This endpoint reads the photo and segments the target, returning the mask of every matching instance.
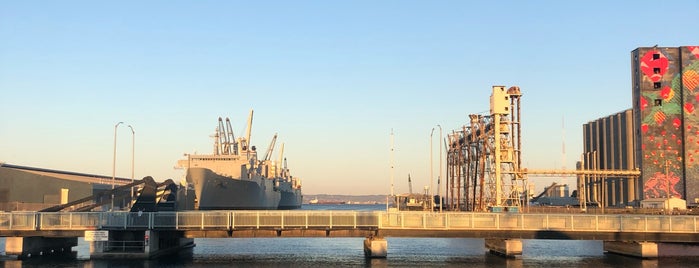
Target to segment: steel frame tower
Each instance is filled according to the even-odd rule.
[[[449,147],[447,151],[447,169],[448,185],[447,198],[452,210],[480,211],[495,210],[512,207],[520,207],[522,192],[526,187],[526,176],[520,171],[521,155],[521,127],[520,118],[521,114],[520,103],[521,93],[519,87],[513,86],[506,90],[504,86],[493,86],[490,98],[490,114],[486,116],[473,114],[469,115],[471,125],[463,127],[461,131],[455,131],[448,135],[449,141]]]

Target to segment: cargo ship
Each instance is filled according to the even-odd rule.
[[[245,136],[236,138],[232,130],[230,119],[226,118],[225,123],[222,118],[218,118],[218,126],[214,135],[214,146],[212,154],[185,154],[186,158],[178,161],[177,166],[186,170],[186,183],[193,185],[196,198],[195,208],[202,210],[256,210],[295,209],[301,207],[302,194],[300,180],[291,176],[289,170],[286,166],[286,159],[282,160],[283,152],[283,144],[277,162],[270,159],[278,136],[275,134],[266,153],[263,158],[258,158],[258,153],[255,146],[250,146],[250,139],[253,114],[251,109]]]

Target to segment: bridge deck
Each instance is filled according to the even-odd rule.
[[[698,216],[670,215],[628,215],[560,214],[493,213],[448,212],[444,213],[412,212],[314,211],[295,210],[291,211],[194,211],[139,213],[123,212],[16,212],[0,213],[0,236],[23,236],[76,237],[83,236],[85,230],[170,230],[183,232],[186,237],[198,238],[249,237],[365,237],[371,235],[390,237],[455,237],[488,238],[557,239],[623,241],[627,240],[661,242],[678,242],[695,243],[699,242]]]

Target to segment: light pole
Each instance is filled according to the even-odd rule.
[[[135,150],[135,132],[134,128],[130,125],[128,125],[132,133],[132,154],[131,169],[131,173],[132,183],[132,185],[135,179],[134,174]],[[131,198],[130,203],[133,204],[134,194],[134,186],[131,186]]]
[[[666,213],[666,214],[670,214],[670,187],[669,168],[670,160],[665,159],[665,178],[667,186],[666,189],[666,200],[664,208]]]
[[[438,145],[440,149],[439,152],[440,152],[439,161],[439,166],[438,185],[438,189],[439,207],[439,211],[442,212],[442,205],[443,207],[441,196],[441,185],[442,165],[442,143],[441,145],[442,137],[442,129],[441,125],[437,124],[440,130],[439,135],[440,135]]]
[[[111,202],[111,208],[112,212],[114,208],[114,197],[115,181],[115,173],[116,155],[116,151],[117,133],[117,129],[119,125],[123,124],[123,122],[118,122],[114,127],[114,138],[113,153],[112,180],[111,187],[112,185]]]
[[[433,169],[432,150],[433,145],[432,138],[434,131],[434,126],[431,130],[430,137],[430,180],[429,195],[431,207],[431,210],[434,211],[434,197],[432,193],[433,185]]]

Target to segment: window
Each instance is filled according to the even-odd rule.
[[[654,101],[654,105],[657,106],[662,106],[662,99],[655,99]]]
[[[660,54],[656,53],[654,53],[652,57],[653,61],[654,60],[660,59]]]
[[[653,73],[656,74],[660,74],[660,68],[653,68]]]
[[[661,87],[661,82],[654,82],[653,84],[653,88],[656,89],[660,89]]]

